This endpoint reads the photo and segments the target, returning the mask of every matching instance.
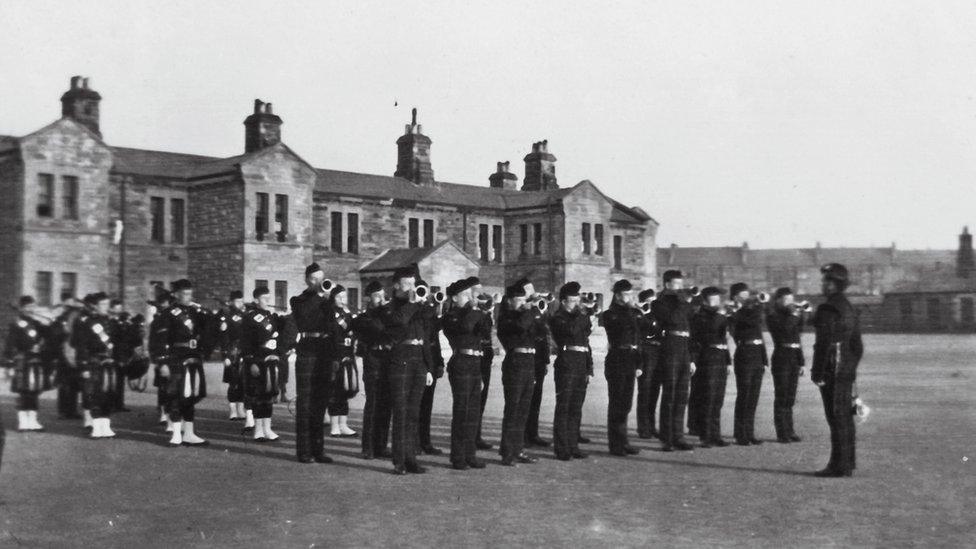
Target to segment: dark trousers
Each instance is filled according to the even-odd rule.
[[[553,442],[554,452],[557,457],[565,457],[578,450],[581,417],[583,404],[588,380],[587,354],[571,351],[562,351],[554,363],[554,378],[556,394],[556,400],[553,427]]]
[[[502,364],[502,381],[505,401],[504,406],[501,443],[499,452],[503,459],[512,459],[522,453],[524,447],[525,427],[530,407],[535,376],[534,355],[519,353],[507,353]]]
[[[78,415],[78,400],[81,390],[77,372],[74,368],[62,363],[58,367],[57,409],[60,417]]]
[[[820,389],[831,438],[831,455],[827,468],[840,473],[848,473],[856,469],[855,450],[855,426],[853,408],[853,379],[849,376],[828,374],[824,378],[825,384]]]
[[[544,381],[547,375],[548,369],[547,356],[537,353],[535,356],[534,386],[531,398],[529,411],[526,424],[525,436],[526,442],[539,437],[539,419],[542,399],[543,395]]]
[[[637,381],[637,403],[636,412],[638,433],[642,436],[650,436],[655,430],[655,418],[658,399],[661,389],[661,379],[658,364],[660,345],[642,345],[640,350],[642,375]]]
[[[450,459],[453,464],[471,463],[476,457],[476,442],[480,420],[481,368],[480,356],[455,355],[449,364],[448,371],[448,378],[451,386],[453,402],[452,410]]]
[[[760,394],[764,369],[763,358],[766,350],[760,345],[744,345],[736,348],[734,360],[734,370],[736,378],[737,393],[734,411],[734,437],[736,441],[741,442],[755,439],[755,416]]]
[[[607,429],[609,448],[611,452],[623,452],[625,447],[629,445],[627,427],[629,413],[632,407],[634,392],[636,370],[640,361],[639,351],[612,349],[607,354],[604,371],[608,386],[608,396]]]
[[[230,365],[224,367],[223,381],[228,384],[227,391],[227,396],[228,402],[243,402],[245,399],[243,384],[242,362],[240,358],[233,359]]]
[[[704,420],[703,407],[707,389],[705,379],[706,376],[701,374],[701,369],[697,368],[695,373],[690,378],[690,386],[687,413],[687,425],[689,434],[700,435],[702,428],[702,424]]]
[[[382,452],[387,446],[390,426],[390,401],[388,381],[382,371],[383,364],[389,357],[385,354],[381,355],[367,354],[363,359],[363,381],[365,393],[365,403],[363,413],[362,440],[362,452],[370,457]]]
[[[726,350],[710,349],[705,349],[699,359],[695,376],[701,385],[702,394],[698,409],[698,431],[700,439],[704,442],[713,442],[721,440],[721,410],[724,402],[727,380],[727,354]]]
[[[482,439],[482,432],[483,416],[487,401],[491,377],[491,372],[494,356],[494,351],[489,346],[483,349],[484,354],[481,358],[480,367],[481,382],[482,386],[481,390],[480,403],[479,422],[477,435],[478,439]]]
[[[120,371],[115,380],[115,389],[114,398],[112,403],[114,411],[122,411],[125,407],[124,402],[124,398],[126,386],[126,376]]]
[[[684,422],[689,393],[690,373],[690,357],[688,345],[688,338],[677,336],[667,336],[662,346],[661,357],[659,364],[662,390],[661,397],[660,424],[659,428],[661,439],[665,445],[671,445],[683,439]]]
[[[773,352],[771,369],[774,386],[774,422],[777,438],[786,438],[795,435],[793,420],[793,407],[795,403],[799,374],[801,366],[799,358],[801,350],[797,349],[777,349]]]
[[[328,366],[317,353],[298,351],[296,362],[296,452],[298,458],[315,457],[324,455],[324,433],[323,422],[329,395],[329,384],[330,374]]]
[[[425,387],[422,395],[418,420],[418,438],[420,449],[432,446],[431,437],[431,423],[434,395],[437,383],[436,377],[430,386]]]
[[[39,397],[39,393],[34,391],[25,391],[18,394],[17,401],[17,411],[34,411],[38,410]]]
[[[392,413],[392,444],[393,462],[395,466],[402,467],[415,461],[418,449],[418,438],[417,438],[421,401],[424,391],[427,372],[421,346],[399,345],[391,353],[391,359],[385,370],[390,390]]]

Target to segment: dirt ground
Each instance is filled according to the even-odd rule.
[[[208,448],[169,448],[156,422],[153,392],[127,395],[133,411],[114,417],[115,441],[87,440],[79,424],[55,419],[53,393],[45,394],[39,419],[49,428],[45,433],[16,433],[14,400],[4,386],[0,402],[8,439],[0,479],[0,546],[154,547],[158,546],[321,547],[393,546],[498,547],[508,546],[839,547],[976,547],[976,337],[873,335],[866,338],[867,353],[858,383],[874,414],[858,430],[858,469],[853,479],[818,479],[809,475],[827,462],[828,437],[818,392],[807,377],[801,379],[796,416],[803,443],[784,445],[772,441],[772,381],[766,374],[758,417],[758,434],[769,442],[761,446],[697,449],[691,453],[662,453],[658,441],[633,440],[644,451],[637,457],[617,458],[606,453],[606,386],[599,368],[587,395],[583,429],[593,440],[588,461],[559,462],[539,449],[540,462],[512,469],[500,466],[495,451],[480,453],[490,462],[487,470],[458,472],[450,469],[446,456],[420,460],[430,468],[427,475],[392,476],[389,462],[358,459],[359,439],[327,439],[327,451],[338,460],[334,465],[301,465],[294,460],[294,421],[286,406],[275,407],[275,426],[283,439],[263,446],[245,439],[225,417],[226,398],[212,394],[198,414],[198,431],[213,442]],[[437,446],[448,448],[451,396],[446,380],[437,389],[433,430]],[[497,363],[486,420],[488,438],[497,442],[503,405]],[[546,378],[543,434],[549,437],[554,402],[552,376]],[[729,383],[722,430],[729,435],[735,385]],[[361,394],[352,403],[351,425],[358,429],[363,401]],[[219,374],[214,366],[207,374],[216,390]]]

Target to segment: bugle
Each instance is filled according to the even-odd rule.
[[[322,290],[327,293],[330,292],[335,285],[335,283],[329,279],[324,279],[321,285]]]

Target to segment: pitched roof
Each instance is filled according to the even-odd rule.
[[[728,266],[781,267],[805,265],[812,266],[833,262],[849,265],[911,264],[926,265],[941,263],[953,263],[955,259],[955,250],[898,250],[890,247],[870,248],[819,248],[757,249],[745,249],[745,262],[743,262],[743,247],[682,247],[658,248],[657,253],[658,264],[664,266],[670,265],[685,266]]]
[[[466,257],[473,262],[475,261],[454,243],[449,240],[445,240],[430,248],[407,248],[389,249],[359,269],[362,273],[392,271],[402,267],[418,264],[424,259],[443,247],[448,246],[455,248],[456,252]]]
[[[113,171],[126,174],[167,177],[184,179],[197,168],[205,164],[220,160],[214,157],[171,152],[157,151],[120,147],[111,147],[114,161]]]
[[[0,152],[10,149],[16,148],[19,144],[19,139],[13,136],[0,135]]]

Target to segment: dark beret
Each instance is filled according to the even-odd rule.
[[[19,307],[23,307],[29,305],[34,304],[35,300],[33,296],[26,295],[19,297],[18,303]]]
[[[638,300],[642,302],[654,297],[655,293],[655,289],[645,289],[638,294]]]
[[[368,296],[380,291],[384,290],[382,284],[378,281],[375,280],[366,285],[365,291],[365,295]]]
[[[722,295],[723,291],[718,288],[713,286],[705,287],[701,292],[702,299],[706,299],[712,296],[718,295]]]
[[[627,279],[623,279],[615,282],[612,287],[612,293],[618,293],[630,291],[633,289],[633,285]]]
[[[172,283],[171,288],[173,292],[176,292],[187,289],[192,289],[193,286],[190,280],[186,279],[180,279]]]
[[[685,278],[680,270],[666,270],[663,275],[663,282],[667,283],[674,279]]]
[[[580,296],[579,295],[581,288],[580,284],[576,282],[568,282],[561,287],[559,291],[559,299],[565,299],[568,297]]]
[[[96,293],[89,294],[85,296],[85,303],[91,305],[95,305],[101,301],[109,299],[108,295],[104,292],[94,292]]]
[[[339,284],[337,284],[331,289],[330,294],[330,299],[334,299],[337,294],[347,291],[345,287]]]
[[[476,285],[471,282],[478,279],[475,277],[469,277],[471,278],[463,279],[459,280],[452,284],[454,292],[450,294],[451,286],[448,291],[449,295],[454,295],[458,294],[475,286]]]
[[[448,285],[444,291],[445,291],[446,296],[450,297],[456,295],[458,293],[456,289],[457,287],[458,282],[452,282],[452,283]]]
[[[793,294],[792,288],[787,287],[782,287],[775,290],[773,298],[774,300],[782,298],[784,296]]]
[[[252,298],[257,299],[262,296],[270,293],[269,287],[265,286],[261,286],[255,288],[252,293]]]
[[[508,288],[507,293],[509,297],[526,297],[527,293],[524,286],[517,285],[513,285]]]
[[[838,282],[844,287],[849,283],[849,273],[846,267],[838,263],[830,263],[821,267],[820,271],[824,278]]]
[[[62,291],[60,294],[60,301],[64,302],[66,301],[73,300],[75,297],[73,292],[69,290],[65,290],[67,291]]]
[[[110,306],[113,307],[120,305],[122,305],[122,301],[120,299],[114,298],[110,300]]]
[[[393,281],[396,282],[404,278],[414,277],[415,279],[417,276],[416,268],[415,270],[413,267],[403,267],[396,269],[393,275]]]
[[[514,288],[521,288],[523,289],[532,282],[526,277],[522,277],[513,283],[511,287]]]
[[[239,290],[234,290],[230,292],[229,297],[230,300],[242,299],[244,295],[243,296],[243,291]]]
[[[415,286],[429,286],[426,282],[426,281],[421,278],[418,275],[415,280]]]
[[[310,264],[305,268],[305,278],[314,273],[322,270],[318,263],[314,262]]]
[[[730,290],[730,296],[734,297],[741,292],[749,290],[749,288],[747,284],[743,282],[738,282],[731,285]]]
[[[171,301],[172,297],[171,293],[165,290],[166,289],[159,288],[155,298],[157,302],[164,301]]]
[[[465,279],[465,280],[471,284],[471,287],[476,286],[481,284],[481,283],[480,279],[476,276],[472,276]]]

